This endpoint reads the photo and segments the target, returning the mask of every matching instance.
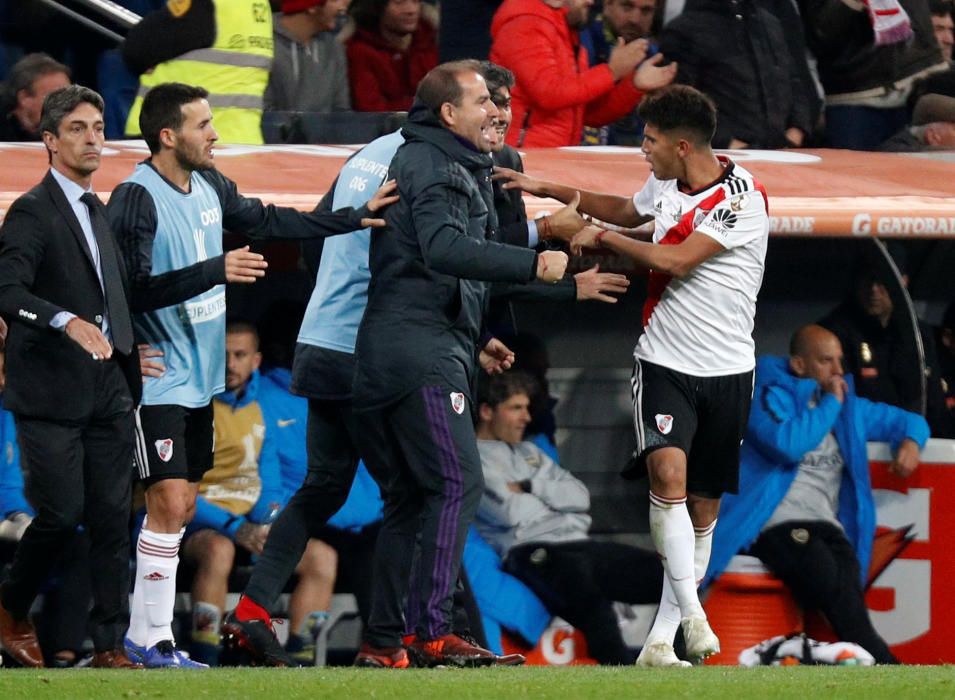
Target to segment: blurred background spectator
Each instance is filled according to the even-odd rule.
[[[767,7],[767,3],[750,0],[688,0],[682,14],[664,27],[660,37],[660,49],[668,59],[679,62],[677,82],[692,85],[709,95],[717,105],[719,117],[713,145],[720,148],[758,148],[769,149],[801,146],[812,129],[811,99],[813,87],[805,82],[808,72],[805,55],[791,52],[786,32],[799,32],[797,27],[786,27]]]
[[[937,41],[941,49],[943,58],[951,65],[953,57],[953,44],[955,44],[955,13],[955,7],[950,0],[930,0],[930,8],[932,27]]]
[[[908,118],[905,104],[914,80],[947,67],[934,34],[927,0],[898,0],[911,27],[911,35],[877,41],[874,20],[865,3],[855,0],[797,0],[805,30],[807,43],[817,62],[819,76],[826,95],[826,120],[829,143],[832,147],[871,150],[905,126]]]
[[[127,33],[121,54],[131,72],[139,76],[140,86],[127,118],[126,135],[139,136],[139,114],[143,96],[150,87],[165,82],[179,82],[203,86],[210,92],[209,103],[215,113],[215,126],[221,143],[263,144],[261,128],[263,100],[273,56],[272,14],[269,5],[261,0],[190,0],[186,2],[170,2],[158,10],[147,15]]]
[[[45,98],[50,92],[70,84],[70,69],[44,53],[34,53],[23,57],[11,69],[7,75],[0,98],[2,109],[3,119],[0,123],[0,141],[39,141],[41,137],[39,127],[42,105]]]
[[[601,11],[581,32],[580,39],[590,58],[591,67],[607,62],[611,51],[621,38],[628,43],[637,39],[645,39],[649,42],[647,55],[651,56],[658,52],[655,36],[661,25],[661,18],[657,10],[658,0],[605,0]],[[643,135],[643,124],[634,108],[630,113],[603,128],[585,127],[584,142],[588,144],[599,144],[633,146],[640,147]]]
[[[513,128],[506,137],[507,144],[517,147],[549,147],[579,145],[585,126],[603,126],[621,118],[633,110],[645,92],[669,84],[675,75],[675,66],[659,67],[662,57],[656,56],[646,61],[648,46],[642,39],[615,46],[610,52],[606,63],[590,68],[586,52],[581,49],[579,31],[587,25],[592,0],[505,0],[493,18],[490,60],[510,70],[516,75],[516,83],[512,91]]]
[[[921,96],[916,102],[910,126],[905,127],[892,137],[881,144],[879,151],[911,152],[955,149],[955,97],[930,93]]]
[[[942,377],[935,348],[934,334],[926,324],[918,322],[924,361],[924,374],[926,405],[922,405],[923,365],[913,332],[913,318],[908,314],[902,294],[902,287],[908,284],[904,248],[892,246],[894,262],[900,273],[898,278],[886,259],[877,254],[864,255],[857,259],[852,292],[840,305],[818,322],[839,338],[844,355],[844,370],[854,377],[856,394],[865,398],[899,407],[926,416],[934,437],[955,437],[952,414],[946,410],[942,387]]]
[[[417,85],[427,72],[438,64],[438,55],[436,26],[422,17],[422,0],[352,0],[349,13],[355,24],[355,32],[346,42],[352,103],[356,111],[407,111],[411,106]]]
[[[304,111],[323,113],[350,109],[347,63],[343,45],[337,39],[336,30],[345,16],[347,0],[281,0],[282,12],[273,15],[274,57],[265,94],[265,110]]]

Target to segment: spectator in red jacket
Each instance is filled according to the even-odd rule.
[[[644,61],[648,46],[646,40],[640,39],[626,43],[622,38],[609,54],[607,63],[589,68],[587,53],[581,48],[578,32],[586,23],[593,0],[505,0],[494,17],[491,28],[491,61],[510,69],[516,75],[516,84],[512,92],[513,122],[517,127],[509,132],[506,143],[519,147],[552,147],[576,145],[580,142],[584,126],[603,126],[619,119],[629,113],[639,102],[644,92],[665,86],[675,78],[676,65],[662,66],[663,57],[660,53]]]
[[[439,63],[435,29],[421,17],[421,0],[353,0],[349,12],[356,25],[356,32],[346,43],[346,48],[353,108],[357,111],[405,111],[410,109],[417,85],[427,72]]]

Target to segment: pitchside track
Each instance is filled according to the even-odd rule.
[[[386,700],[538,699],[573,700],[583,699],[638,698],[702,700],[706,698],[820,700],[824,698],[847,700],[955,698],[955,666],[906,667],[802,667],[747,669],[719,667],[705,667],[682,670],[578,667],[410,670],[398,671],[359,669],[219,669],[206,672],[166,671],[98,671],[94,670],[40,671],[0,668],[0,699],[44,700],[126,698],[165,698],[179,700],[268,698],[276,700],[305,700],[367,698]]]

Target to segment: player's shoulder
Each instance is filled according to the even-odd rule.
[[[730,161],[727,167],[727,172],[721,183],[721,186],[729,197],[742,194],[749,192],[756,192],[762,190],[762,187],[753,174],[735,162]]]
[[[751,173],[737,164],[731,163],[729,170],[718,186],[723,195],[722,201],[734,211],[739,212],[745,209],[754,213],[758,212],[764,214],[768,211],[768,197],[764,187]]]

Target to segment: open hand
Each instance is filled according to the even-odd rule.
[[[647,39],[637,39],[628,43],[621,37],[611,51],[608,58],[607,64],[615,79],[619,80],[629,75],[646,57],[649,46]]]
[[[674,80],[677,74],[678,63],[673,62],[665,66],[660,65],[664,59],[663,55],[658,53],[640,64],[633,74],[633,85],[642,92],[647,92],[667,86]]]
[[[165,370],[163,363],[153,358],[159,358],[163,356],[162,351],[147,344],[138,344],[137,347],[139,352],[141,372],[144,381],[150,377],[156,378],[161,376]]]
[[[518,189],[536,196],[544,196],[541,190],[542,186],[541,181],[533,178],[524,173],[504,167],[498,166],[494,166],[491,179],[495,181],[502,181],[502,189],[508,190],[513,189]]]
[[[609,293],[622,294],[626,292],[629,286],[629,280],[625,275],[614,273],[599,273],[599,264],[574,276],[576,283],[578,301],[589,300],[596,300],[608,303],[617,303],[617,298],[609,295]]]
[[[569,242],[578,231],[588,224],[579,213],[577,208],[580,202],[580,194],[577,190],[573,200],[553,214],[547,217],[551,236]]]
[[[249,251],[251,247],[247,246],[233,250],[225,254],[225,267],[226,281],[230,283],[253,283],[259,278],[263,277],[268,264],[265,260],[263,255]]]
[[[603,229],[593,225],[588,225],[575,234],[570,244],[571,251],[575,255],[581,255],[583,248],[599,248],[600,246],[597,236],[602,233]]]
[[[393,179],[387,181],[380,186],[367,205],[368,210],[373,213],[399,200],[400,196],[396,193],[397,189],[397,181]]]
[[[112,354],[112,347],[98,326],[92,324],[78,317],[73,317],[66,325],[64,331],[69,337],[96,361],[108,360]]]

